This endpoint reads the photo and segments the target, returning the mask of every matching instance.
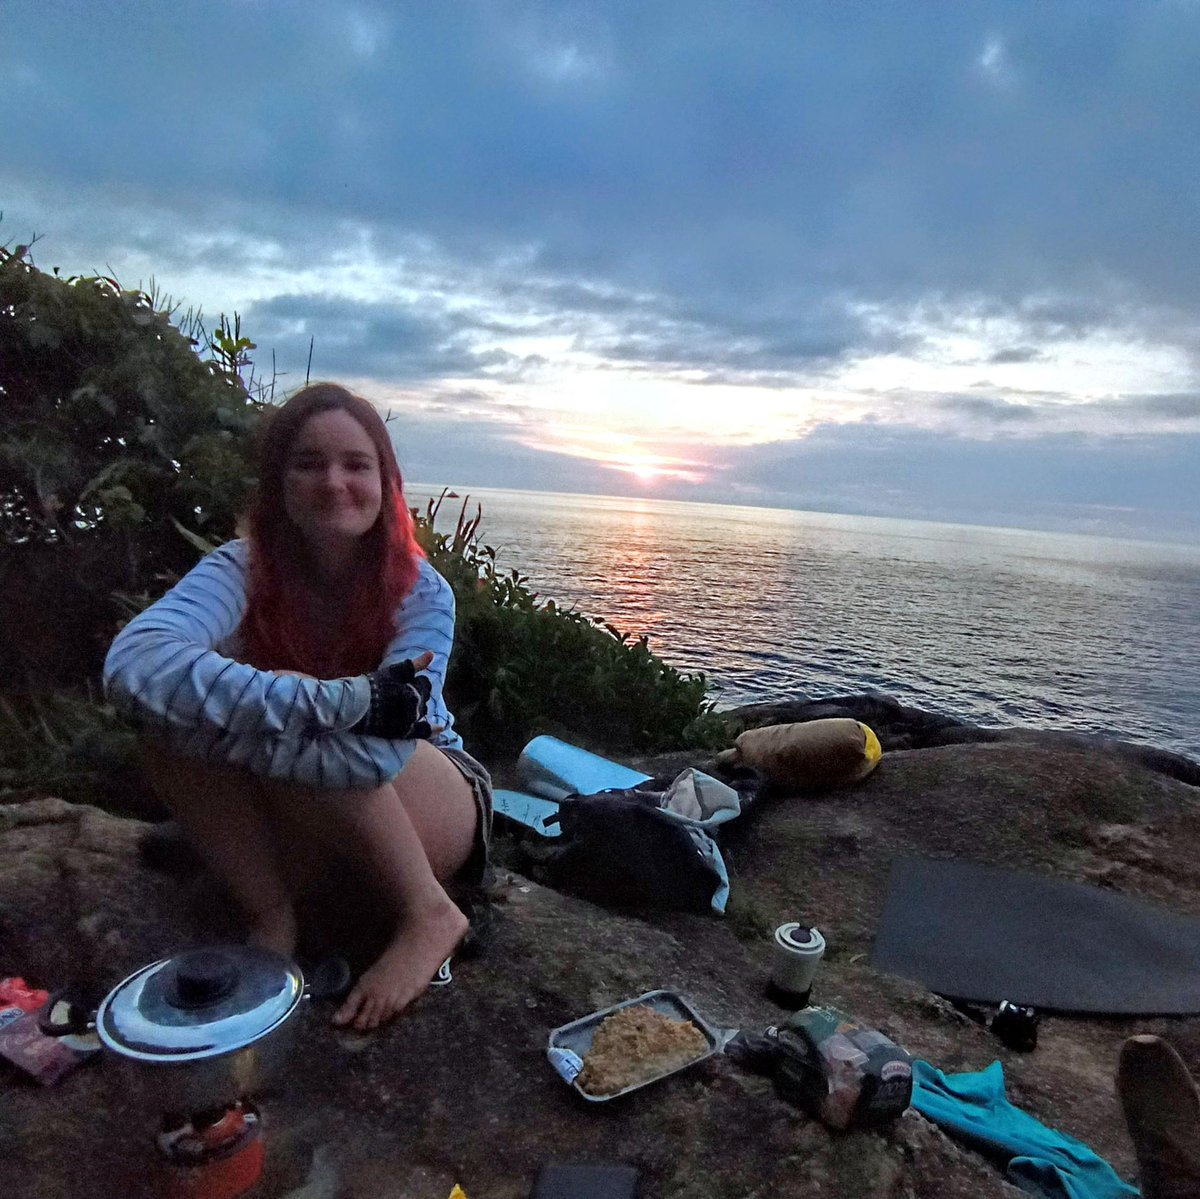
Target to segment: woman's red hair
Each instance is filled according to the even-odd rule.
[[[416,541],[395,452],[383,420],[370,403],[337,384],[319,383],[301,389],[279,409],[266,415],[258,450],[258,484],[248,519],[250,548],[248,602],[240,629],[242,659],[259,668],[295,670],[326,679],[364,673],[379,666],[388,642],[394,637],[396,608],[414,585],[423,553]],[[360,568],[347,603],[347,617],[335,639],[319,638],[301,603],[301,585],[313,575],[302,533],[287,514],[284,499],[285,474],[291,447],[306,422],[315,414],[338,409],[351,415],[370,437],[378,455],[382,487],[381,513],[360,544]]]

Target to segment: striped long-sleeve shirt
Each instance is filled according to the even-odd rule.
[[[240,767],[258,775],[319,787],[342,788],[378,786],[399,774],[413,751],[416,742],[365,736],[347,731],[368,711],[370,690],[366,676],[326,680],[302,679],[261,670],[236,660],[236,633],[246,606],[248,545],[235,540],[206,555],[176,586],[126,625],[111,645],[103,671],[107,697],[147,731],[181,754]],[[423,559],[416,583],[397,610],[397,634],[388,646],[381,665],[390,665],[431,650],[435,658],[427,671],[433,687],[426,714],[430,724],[446,726],[432,740],[441,747],[462,747],[442,694],[453,639],[455,610],[451,586]]]

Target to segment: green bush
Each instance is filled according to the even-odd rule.
[[[50,796],[96,805],[115,814],[152,819],[166,814],[137,768],[136,735],[112,708],[87,690],[8,699],[0,694],[0,799],[7,801]]]
[[[195,352],[204,328],[189,313],[182,330],[173,323],[174,310],[143,290],[124,290],[111,277],[61,277],[35,268],[25,247],[0,248],[0,657],[0,687],[9,692],[75,685],[97,675],[102,657],[122,618],[118,594],[154,592],[195,562],[195,550],[180,530],[197,530],[212,541],[229,537],[251,481],[248,438],[261,406],[239,374],[253,345],[225,321],[205,343],[212,356],[206,361]]]

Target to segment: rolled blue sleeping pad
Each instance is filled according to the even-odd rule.
[[[652,777],[636,771],[548,735],[542,735],[531,740],[521,752],[516,768],[526,788],[535,795],[558,801],[575,794],[587,795],[611,789],[631,788]]]

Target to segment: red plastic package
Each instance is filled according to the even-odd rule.
[[[53,1085],[93,1055],[100,1045],[94,1034],[61,1038],[46,1036],[38,1026],[38,1013],[50,997],[45,990],[29,987],[22,978],[0,979],[0,1055],[45,1085]]]
[[[28,986],[23,978],[0,978],[0,1013],[9,1008],[16,1008],[23,1012],[37,1011],[48,1001],[49,992]],[[4,1018],[0,1014],[0,1025],[4,1024]],[[10,1020],[18,1018],[11,1015]]]

